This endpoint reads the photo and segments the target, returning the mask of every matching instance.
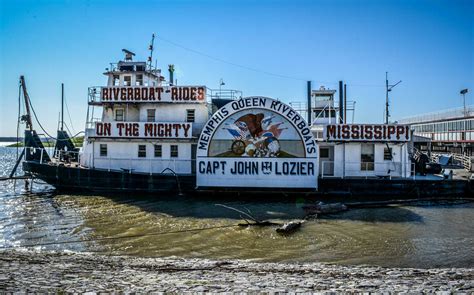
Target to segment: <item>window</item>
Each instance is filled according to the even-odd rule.
[[[113,86],[120,86],[120,79],[119,75],[113,75]]]
[[[329,148],[320,148],[320,157],[323,158],[329,158]]]
[[[171,145],[170,148],[171,148],[170,151],[170,157],[175,158],[179,157],[178,156],[178,145]]]
[[[100,156],[102,157],[106,157],[107,155],[107,144],[100,144]]]
[[[384,150],[384,160],[392,160],[392,148],[385,147]]]
[[[162,146],[160,145],[154,145],[154,156],[157,157],[162,157]]]
[[[136,77],[136,86],[142,86],[143,84],[143,75],[141,74],[137,74]]]
[[[150,122],[154,122],[155,120],[155,116],[156,110],[154,109],[147,109],[147,121]]]
[[[195,110],[193,109],[187,109],[186,112],[186,122],[195,122]]]
[[[131,86],[131,76],[124,76],[124,86]]]
[[[138,156],[139,158],[143,158],[146,157],[146,145],[139,145],[138,148]]]
[[[361,170],[364,171],[373,171],[374,169],[374,144],[361,144]]]
[[[115,112],[115,120],[118,121],[124,121],[124,109],[116,109]]]

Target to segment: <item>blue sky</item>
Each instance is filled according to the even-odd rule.
[[[152,32],[157,34],[154,56],[166,74],[167,64],[174,63],[179,84],[198,84],[217,89],[221,77],[229,88],[242,90],[245,96],[262,95],[281,99],[286,102],[305,101],[306,80],[312,80],[314,89],[322,85],[335,89],[339,80],[344,80],[348,86],[348,99],[357,101],[355,121],[382,123],[385,98],[385,71],[389,71],[391,82],[404,81],[392,91],[392,120],[415,114],[462,106],[462,98],[458,92],[463,88],[469,88],[468,104],[474,103],[474,1],[415,0],[407,1],[345,1],[341,0],[327,1],[171,1],[14,1],[0,0],[0,136],[13,136],[16,132],[18,81],[20,75],[25,75],[30,96],[40,119],[48,131],[55,135],[60,107],[60,83],[65,83],[66,97],[75,131],[84,129],[87,106],[87,86],[105,85],[107,79],[102,74],[109,62],[115,62],[122,58],[121,48],[126,48],[135,52],[139,58],[145,59]],[[228,62],[292,78],[284,78],[223,63],[175,46],[166,40]]]

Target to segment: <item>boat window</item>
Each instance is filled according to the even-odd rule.
[[[141,158],[146,157],[146,145],[138,145],[138,157]]]
[[[136,71],[145,71],[145,66],[143,65],[136,65]]]
[[[392,148],[389,148],[385,147],[384,150],[384,160],[392,160]]]
[[[186,111],[187,113],[186,118],[186,122],[195,122],[195,110],[193,109],[187,109]]]
[[[170,148],[171,148],[170,151],[170,157],[175,158],[179,157],[178,156],[178,145],[171,145]]]
[[[124,76],[124,86],[131,86],[131,76]]]
[[[115,120],[118,121],[124,121],[124,109],[120,108],[121,109],[115,109]]]
[[[361,170],[364,171],[373,171],[374,169],[374,144],[361,144]]]
[[[153,122],[155,121],[155,117],[156,109],[147,109],[147,122]]]
[[[120,86],[120,79],[119,75],[113,75],[113,86]]]
[[[100,156],[102,157],[106,157],[107,155],[107,144],[100,144]]]
[[[137,74],[136,77],[136,86],[142,86],[143,84],[143,75],[141,74]]]
[[[162,157],[162,146],[160,145],[154,145],[154,156],[157,157]]]

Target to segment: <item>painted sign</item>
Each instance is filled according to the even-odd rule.
[[[201,187],[244,187],[267,188],[317,188],[318,166],[318,161],[317,157],[318,147],[305,120],[289,106],[279,101],[263,97],[248,97],[228,103],[213,114],[204,127],[199,138],[197,152],[197,185]]]
[[[362,124],[333,124],[331,125],[327,125],[324,131],[325,132],[324,137],[329,141],[378,141],[401,142],[408,142],[411,138],[411,133],[409,125],[384,125]]]
[[[146,103],[155,102],[170,102],[203,103],[206,101],[206,87],[202,86],[185,86],[151,87],[134,86],[130,87],[101,87],[100,98],[102,102],[148,102]]]
[[[192,138],[192,123],[157,122],[96,122],[94,133],[90,136],[95,137],[127,138]]]

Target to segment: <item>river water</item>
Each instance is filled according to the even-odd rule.
[[[91,252],[152,257],[164,256],[197,257],[219,259],[251,259],[257,261],[284,262],[327,262],[345,264],[365,264],[392,267],[474,267],[474,204],[421,203],[416,206],[400,206],[385,208],[359,209],[306,222],[298,232],[287,236],[277,234],[274,227],[244,228],[233,225],[243,221],[237,213],[214,204],[219,203],[245,210],[262,219],[284,222],[304,216],[301,202],[250,202],[223,200],[202,200],[176,196],[155,195],[151,196],[130,195],[114,196],[57,194],[51,186],[40,183],[34,183],[32,194],[23,191],[24,181],[2,181],[0,185],[0,248],[14,247],[18,248],[31,247],[38,249],[68,251]],[[0,147],[0,175],[7,175],[14,164],[17,149]],[[200,231],[187,231],[193,229],[219,227]],[[109,239],[109,237],[128,236],[122,239]]]

